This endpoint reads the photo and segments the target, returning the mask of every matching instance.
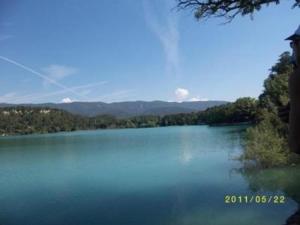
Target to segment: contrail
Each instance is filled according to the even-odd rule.
[[[57,91],[45,94],[38,93],[28,94],[30,95],[21,96],[14,98],[13,99],[14,102],[19,102],[23,101],[24,102],[28,99],[32,100],[33,99],[38,99],[53,96],[66,93],[69,90],[59,90],[61,91]],[[107,81],[102,81],[100,82],[87,84],[78,86],[71,87],[68,89],[72,89],[74,91],[80,89],[81,89],[98,86],[101,85],[108,83]]]
[[[12,64],[29,72],[36,75],[45,80],[46,80],[51,83],[65,90],[66,91],[70,92],[77,96],[81,98],[84,97],[73,90],[62,84],[54,80],[43,74],[38,72],[33,69],[15,61],[8,58],[0,55],[0,59],[2,59],[2,60]]]
[[[144,10],[145,20],[147,24],[151,30],[153,32],[160,42],[165,56],[165,66],[167,75],[172,75],[174,74],[176,78],[180,76],[180,57],[179,46],[180,34],[178,26],[178,21],[179,19],[176,13],[172,13],[167,9],[170,8],[168,1],[162,1],[144,0],[143,3]],[[159,9],[155,7],[159,1],[160,6],[160,10],[156,10]]]

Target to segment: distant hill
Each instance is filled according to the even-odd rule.
[[[79,115],[93,117],[91,116],[102,115],[107,114],[115,116],[119,118],[124,118],[136,116],[147,115],[159,115],[161,116],[171,114],[183,113],[187,113],[205,110],[210,107],[216,106],[229,103],[225,101],[206,101],[184,102],[179,103],[177,102],[153,101],[148,102],[146,101],[132,101],[130,102],[117,102],[113,103],[95,102],[83,102],[61,103],[56,104],[54,103],[30,104],[18,104],[23,106],[40,107],[46,107],[65,110],[71,113]],[[12,104],[0,103],[0,107],[17,106],[19,105]]]

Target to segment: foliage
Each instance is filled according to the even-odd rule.
[[[280,55],[279,60],[272,68],[268,78],[265,80],[263,93],[259,97],[256,119],[255,118],[257,125],[247,130],[245,147],[245,151],[242,157],[245,161],[250,160],[254,161],[258,165],[262,167],[273,167],[291,164],[296,159],[289,150],[287,142],[288,130],[288,124],[280,118],[279,113],[280,109],[287,106],[289,101],[288,86],[288,75],[292,70],[292,66],[289,53],[287,52]]]
[[[225,105],[213,107],[206,110],[202,113],[202,116],[203,122],[211,125],[220,124],[230,124],[234,123],[253,122],[255,118],[257,107],[257,102],[254,98],[246,97],[245,98],[241,98],[237,99],[234,103],[230,103]]]
[[[49,133],[61,131],[70,131],[75,130],[78,123],[79,118],[71,115],[63,111],[53,109],[41,108],[34,109],[29,107],[16,107],[12,108],[4,108],[0,110],[0,130],[1,134],[19,134],[42,133],[49,132]]]
[[[199,113],[179,113],[181,114],[167,115],[162,117],[160,123],[161,126],[167,126],[178,125],[176,126],[185,125],[196,125],[200,123],[199,118]]]
[[[259,11],[263,6],[267,6],[271,4],[275,4],[277,5],[281,2],[278,0],[255,0],[257,1],[249,0],[217,0],[213,1],[209,0],[177,0],[177,7],[180,9],[192,9],[197,19],[207,19],[211,17],[221,17],[225,18],[228,22],[232,21],[238,14],[242,16],[247,15],[253,16],[254,12]],[[300,7],[300,0],[294,0],[293,8]]]
[[[278,109],[287,105],[289,101],[288,84],[288,79],[289,75],[292,71],[292,67],[291,60],[289,52],[285,52],[280,55],[279,61],[271,68],[271,72],[268,78],[264,82],[264,89],[263,93],[259,96],[259,103],[261,108],[266,108],[270,111],[277,113]]]
[[[289,154],[287,150],[288,149],[286,139],[282,136],[280,134],[277,129],[274,129],[274,119],[276,123],[277,119],[274,114],[270,114],[256,126],[248,129],[246,135],[245,152],[243,156],[243,160],[254,160],[257,165],[264,168],[278,166],[286,165],[289,161]]]

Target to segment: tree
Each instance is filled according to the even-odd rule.
[[[177,0],[177,7],[180,9],[191,9],[194,11],[196,19],[207,19],[211,17],[221,17],[225,18],[227,22],[231,21],[238,15],[244,16],[245,15],[249,15],[252,17],[254,12],[259,11],[263,6],[267,6],[271,4],[276,4],[277,6],[280,2],[280,0]],[[300,0],[293,0],[294,2],[292,8],[300,7]]]
[[[260,108],[266,109],[270,112],[277,114],[280,109],[287,107],[289,101],[289,97],[288,82],[289,75],[292,71],[291,56],[289,52],[285,52],[281,54],[278,61],[270,70],[271,71],[268,77],[264,82],[264,88],[263,92],[259,97],[259,104]]]
[[[245,150],[241,158],[246,161],[255,161],[260,167],[271,167],[287,165],[294,163],[299,162],[299,157],[297,157],[289,150],[287,141],[288,131],[288,126],[287,122],[282,120],[279,115],[280,108],[287,106],[289,100],[288,95],[288,75],[292,69],[291,58],[290,53],[286,52],[281,54],[277,63],[271,68],[271,72],[266,80],[265,79],[263,92],[259,97],[258,106],[256,118],[257,122],[256,126],[249,128],[246,133]]]

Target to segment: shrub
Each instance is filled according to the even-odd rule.
[[[258,124],[257,126],[249,128],[246,133],[245,150],[242,156],[244,162],[250,161],[254,161],[257,166],[265,168],[272,167],[282,166],[287,165],[290,161],[290,154],[287,143],[286,139],[280,136],[278,130],[273,128],[275,124],[271,123],[271,119],[265,120]]]

